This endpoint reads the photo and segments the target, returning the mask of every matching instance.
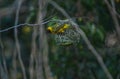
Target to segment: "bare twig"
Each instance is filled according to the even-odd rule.
[[[34,79],[34,60],[35,62],[34,58],[35,60],[35,55],[37,51],[36,52],[37,49],[36,44],[37,32],[37,27],[33,27],[32,39],[31,50],[30,61],[30,65],[29,69],[30,73],[30,79]]]
[[[113,21],[115,25],[116,31],[119,39],[120,41],[120,27],[119,22],[117,18],[115,13],[116,13],[114,5],[112,3],[113,8],[112,6],[112,9],[108,1],[109,0],[104,0],[104,1],[106,4],[111,15],[113,19]]]
[[[27,79],[26,76],[25,68],[21,57],[21,54],[19,41],[17,31],[18,33],[16,26],[14,29],[14,34],[16,46],[16,51],[18,55],[18,57],[21,67],[23,75],[23,78],[26,79]],[[18,0],[20,1],[16,0],[18,1],[18,4],[16,12],[15,25],[15,27],[18,23],[19,18],[19,14],[22,2],[24,1],[22,0]]]
[[[112,7],[111,7],[115,13],[115,10],[116,12],[114,0],[110,0],[112,5]]]
[[[87,45],[92,54],[95,56],[98,62],[102,68],[108,78],[109,79],[113,79],[112,76],[105,65],[102,58],[98,53],[94,47],[92,45],[83,31],[79,28],[78,29],[79,25],[71,20],[69,21],[72,22],[72,23],[77,31],[81,36]],[[58,10],[67,18],[70,19],[70,16],[69,16],[65,10],[56,3],[54,1],[50,1],[50,5],[51,4]],[[56,5],[57,5],[57,6],[56,7]]]
[[[39,24],[33,24],[23,23],[25,24],[21,24],[10,27],[6,29],[0,30],[0,32],[5,32],[14,28],[17,28],[23,26],[39,26]],[[42,23],[43,25],[51,21],[50,19],[49,21],[47,21]]]
[[[5,51],[4,53],[4,48],[1,38],[1,34],[0,37],[0,44],[2,57],[3,63],[3,67],[5,71],[6,76],[8,77],[8,71],[5,58],[5,53],[4,55]]]
[[[8,77],[8,70],[7,70],[7,65],[6,64],[4,53],[3,50],[4,50],[4,48],[1,39],[0,39],[1,52],[2,52],[3,68],[0,60],[0,77],[1,79],[8,79],[9,77]],[[0,37],[1,38],[1,37]]]
[[[13,68],[12,73],[12,79],[17,79],[17,70],[16,57],[17,55],[16,50],[14,50],[13,55],[13,59],[12,64]]]
[[[51,0],[49,0],[50,5],[51,4],[61,12],[63,12],[61,13],[69,19],[71,19],[71,17],[63,10],[65,9],[63,9],[57,4],[55,4],[57,3]]]
[[[3,43],[1,36],[1,32],[0,35],[0,44],[1,52],[2,56],[1,54],[3,62],[3,67],[5,71],[6,77],[9,78],[8,75],[8,71],[5,58],[4,46]],[[0,23],[1,25],[1,21]]]
[[[44,28],[42,24],[43,18],[45,16],[45,12],[43,11],[44,7],[46,7],[47,2],[46,1],[48,0],[39,0],[39,7],[38,20],[37,21],[40,26],[39,27],[39,46],[40,44],[39,48],[40,47],[39,49],[40,53],[39,51],[39,56],[42,57],[42,61],[40,61],[41,65],[43,62],[43,66],[45,71],[45,75],[46,79],[53,79],[51,73],[50,68],[48,62],[48,48],[47,39]],[[41,59],[41,58],[40,57],[40,59]]]
[[[2,65],[0,60],[0,79],[8,79],[8,77],[5,71],[4,72],[4,67],[3,69]]]
[[[36,76],[38,76],[35,78],[40,79],[46,79],[44,78],[43,69],[43,51],[42,53],[43,47],[41,46],[43,46],[42,42],[43,38],[42,39],[43,32],[43,28],[41,22],[42,24],[42,16],[43,18],[42,13],[43,0],[38,0],[39,10],[38,8],[37,22],[39,25],[38,29],[39,31],[38,32],[39,36],[38,40],[39,38],[39,47],[37,55],[36,68],[36,74],[37,72]]]
[[[0,32],[5,32],[9,30],[23,26],[38,26],[38,24],[30,24],[24,23],[26,24],[21,24],[10,27],[6,29],[0,30]]]
[[[108,5],[113,11],[115,16],[116,13],[116,17],[117,15],[119,19],[120,17],[119,13],[117,13],[115,5],[115,1],[114,0],[110,0],[111,4],[110,6],[110,4]],[[112,5],[112,6],[111,7],[111,5]]]
[[[119,19],[120,17],[119,12],[118,14],[115,7],[115,3],[114,0],[111,0],[111,2],[112,6],[109,5],[109,7],[111,7],[113,11],[118,17]]]

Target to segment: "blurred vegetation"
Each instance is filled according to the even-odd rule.
[[[117,79],[120,74],[120,52],[119,45],[116,45],[108,47],[105,45],[105,41],[107,36],[107,34],[112,34],[115,30],[115,26],[113,22],[113,20],[110,14],[106,5],[103,0],[53,0],[57,3],[72,17],[74,21],[78,23],[80,28],[84,31],[87,36],[92,44],[99,53],[103,58],[105,64],[112,75],[114,79]],[[79,44],[75,45],[65,46],[60,46],[56,44],[53,36],[46,32],[47,34],[48,43],[49,47],[49,64],[51,68],[52,74],[52,76],[56,79],[107,79],[106,75],[105,74],[99,65],[95,57],[89,52],[91,52],[87,47],[82,38],[80,40]],[[12,49],[14,48],[15,42],[14,43],[13,29],[8,31],[0,33],[0,38],[2,45],[3,43],[4,50],[3,50],[0,45],[0,62],[3,66],[3,58],[4,58],[6,62],[9,75],[11,74],[12,64],[11,64],[13,59],[12,57],[14,52]],[[22,59],[25,66],[27,75],[29,75],[28,67],[30,55],[31,47],[31,40],[33,29],[33,27],[28,26],[18,27],[18,34],[20,42]],[[36,23],[36,19],[38,10],[37,0],[25,0],[21,9],[19,21],[19,24],[27,22],[28,23]],[[10,28],[8,27],[14,26],[15,18],[15,12],[12,13],[5,16],[0,16],[0,29]],[[49,3],[46,9],[46,15],[43,21],[47,21],[53,18],[66,19],[65,17],[50,4]],[[13,4],[14,0],[0,0],[0,11],[4,8],[9,6]],[[120,0],[114,0],[115,2],[116,10],[120,15]],[[18,63],[17,65],[18,75],[18,79],[22,79],[21,75],[21,71]],[[45,30],[49,25],[50,24],[45,24]],[[3,57],[2,53],[2,49],[4,52],[4,56],[6,57]]]

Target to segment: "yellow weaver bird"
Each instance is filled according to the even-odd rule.
[[[48,31],[53,34],[57,34],[64,33],[66,29],[67,29],[71,26],[68,24],[63,24],[59,26],[56,26],[52,27],[54,26],[50,26],[47,28],[47,32]]]
[[[52,34],[53,34],[55,40],[58,45],[64,46],[68,46],[72,45],[78,41],[77,37],[78,39],[79,37],[79,36],[76,32],[74,27],[73,27],[71,23],[67,22],[63,22],[65,23],[52,23],[48,25],[51,25],[47,27],[47,31]]]

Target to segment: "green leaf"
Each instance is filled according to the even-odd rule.
[[[95,34],[96,30],[96,28],[94,24],[93,25],[92,23],[91,28],[90,30],[92,35]]]
[[[96,32],[102,41],[103,39],[104,41],[104,36],[103,32],[99,29],[97,29]]]

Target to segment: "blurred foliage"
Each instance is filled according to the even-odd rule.
[[[117,78],[118,74],[120,74],[120,50],[113,49],[112,51],[112,48],[107,48],[105,45],[105,41],[106,33],[111,32],[115,30],[114,24],[111,16],[103,0],[53,0],[56,2],[63,8],[64,8],[71,17],[79,24],[79,28],[81,28],[85,33],[94,47],[99,51],[101,56],[102,56],[105,63],[105,64],[114,78],[115,79]],[[53,77],[56,79],[107,79],[106,76],[101,68],[98,63],[96,59],[88,49],[82,38],[80,39],[80,43],[76,45],[64,46],[60,46],[56,45],[55,41],[51,35],[50,34],[46,32],[48,36],[49,52],[49,62],[52,72]],[[26,68],[27,73],[28,75],[28,67],[30,55],[31,45],[31,37],[33,30],[32,31],[33,27],[26,26],[18,28],[18,34],[20,42],[22,53],[22,58]],[[28,23],[35,23],[36,21],[38,9],[37,0],[27,0],[24,2],[24,6],[26,6],[28,10],[24,10],[26,11],[20,13],[19,24],[27,22]],[[11,68],[12,58],[13,51],[11,51],[10,47],[15,45],[14,44],[13,30],[11,30],[3,33],[1,33],[1,37],[0,38],[2,41],[4,45],[5,58],[9,72],[10,72]],[[44,8],[47,10],[46,15],[44,21],[51,20],[51,18],[56,19],[66,19],[63,15],[52,6],[49,3],[47,8]],[[4,29],[14,25],[14,19],[15,13],[11,14],[1,18],[0,21],[0,29]],[[6,7],[12,4],[14,0],[3,0],[5,1],[0,0],[1,4],[0,5],[0,10],[4,7]],[[116,7],[116,11],[120,14],[120,0],[115,0]],[[21,79],[21,71],[18,63],[17,67],[19,71],[19,73],[17,74],[19,78],[17,79]],[[0,48],[0,60],[2,63],[2,54],[1,52],[2,48]],[[51,25],[52,25],[52,22],[44,26],[46,28]]]

